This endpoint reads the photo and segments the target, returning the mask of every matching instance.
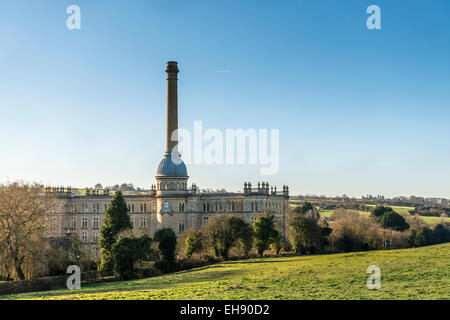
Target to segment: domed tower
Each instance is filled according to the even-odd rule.
[[[162,222],[162,217],[165,213],[171,215],[176,212],[185,212],[185,197],[187,194],[187,179],[188,181],[187,169],[178,152],[178,114],[177,79],[178,69],[177,62],[173,61],[168,61],[166,70],[167,74],[167,121],[166,144],[166,151],[163,158],[158,166],[156,178],[157,182],[157,212],[159,222]]]

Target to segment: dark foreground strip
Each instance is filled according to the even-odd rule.
[[[181,319],[312,319],[316,318],[325,319],[337,319],[336,316],[343,316],[354,319],[374,318],[385,319],[387,314],[391,318],[397,316],[401,319],[417,314],[424,310],[433,310],[433,314],[437,314],[441,310],[445,315],[450,306],[450,301],[295,301],[249,300],[241,301],[189,301],[184,301],[4,301],[0,302],[0,308],[5,315],[8,310],[16,318],[20,318],[21,313],[28,313],[45,315],[45,319],[55,319],[62,320],[67,318],[88,319],[104,319],[106,315],[126,319],[137,319],[136,316],[143,317],[138,319],[160,319],[164,320]]]

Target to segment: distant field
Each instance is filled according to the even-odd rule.
[[[5,296],[0,296],[0,299],[170,299],[192,299],[196,300],[217,299],[273,299],[277,300],[292,299],[450,299],[450,243],[420,248],[386,251],[376,251],[340,254],[293,257],[279,257],[225,262],[210,266],[163,276],[133,281],[96,284],[74,291],[66,290]],[[381,288],[377,290],[368,290],[366,283],[368,276],[366,270],[371,264],[381,268]]]
[[[333,210],[320,210],[319,213],[322,217],[330,218],[332,214],[335,211]]]
[[[421,218],[427,223],[430,224],[435,224],[440,222],[443,220],[450,223],[450,217],[440,218],[442,217],[440,217],[418,216]],[[410,211],[414,209],[411,207],[395,206],[391,206],[397,213],[402,214],[409,214],[409,210]],[[320,210],[319,213],[321,216],[329,218],[332,214],[334,210]],[[295,207],[297,202],[298,203],[301,201],[291,201],[290,205],[291,207]],[[361,214],[370,214],[370,212],[362,211],[357,211]],[[365,205],[372,208],[376,206],[374,205]]]
[[[439,223],[443,220],[445,221],[443,222],[449,222],[450,224],[450,217],[446,217],[444,218],[440,217],[426,216],[420,216],[426,223],[430,224],[434,224]]]

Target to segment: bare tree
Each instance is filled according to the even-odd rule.
[[[54,201],[51,193],[46,191],[41,185],[35,184],[13,183],[0,188],[0,258],[4,271],[15,273],[17,278],[21,280],[25,279],[25,275],[24,270],[28,270],[29,274],[39,263],[43,261],[44,250],[46,243],[46,232],[48,229],[48,220],[47,212],[51,212]]]

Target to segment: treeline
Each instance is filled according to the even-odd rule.
[[[147,255],[128,257],[126,262],[121,260],[122,255],[113,254],[113,270],[124,279],[132,278],[136,274],[132,268],[147,258],[154,258],[156,268],[162,272],[169,272],[189,267],[232,258],[243,259],[258,256],[263,257],[269,250],[272,255],[287,254],[307,254],[361,251],[389,248],[406,248],[450,242],[450,224],[443,222],[433,226],[428,226],[418,217],[404,217],[387,206],[376,206],[369,215],[361,215],[356,210],[339,209],[334,212],[333,220],[329,223],[320,217],[316,208],[308,201],[292,210],[288,215],[285,226],[277,224],[274,216],[268,210],[251,224],[241,218],[231,215],[218,215],[212,218],[198,230],[187,232],[178,238],[171,229],[162,229],[155,234],[153,241],[157,244],[156,248]],[[284,238],[280,228],[287,229]],[[132,249],[128,246],[125,251],[129,253]],[[120,265],[127,266],[121,269]]]
[[[364,204],[357,203],[351,202],[347,202],[349,203],[318,203],[314,205],[318,206],[320,209],[327,210],[345,209],[352,210],[365,211],[367,212],[371,210],[371,207],[368,206]]]
[[[368,212],[371,211],[371,207],[366,205],[366,204],[348,201],[349,202],[339,202],[319,201],[305,201],[302,203],[310,203],[315,207],[316,207],[320,210],[327,210],[346,209],[353,210],[364,211]],[[291,201],[290,203],[295,205],[299,205],[300,201]]]
[[[415,215],[430,216],[438,216],[436,217],[445,216],[450,216],[450,209],[449,207],[435,206],[419,206],[421,207],[417,207],[409,213]]]
[[[389,247],[395,249],[408,248],[450,242],[450,224],[443,221],[432,226],[427,224],[420,217],[407,215],[403,216],[395,212],[391,207],[383,206],[376,206],[372,211],[370,215],[361,215],[357,211],[340,209],[334,211],[331,217],[333,232],[330,234],[331,252],[342,252],[372,250],[381,249],[385,248],[386,241],[390,242]]]

